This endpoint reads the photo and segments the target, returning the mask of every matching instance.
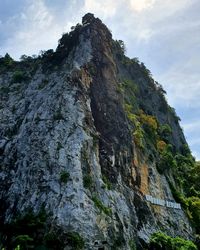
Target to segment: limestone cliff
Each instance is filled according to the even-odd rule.
[[[134,59],[129,59],[124,55],[122,43],[114,41],[108,28],[97,18],[90,14],[83,16],[82,24],[77,25],[69,34],[63,35],[55,52],[49,50],[39,57],[11,63],[5,67],[1,66],[0,83],[1,90],[0,113],[0,156],[1,160],[0,171],[0,202],[1,244],[8,249],[13,249],[18,239],[16,233],[34,238],[35,249],[46,247],[40,249],[133,249],[134,241],[140,250],[145,247],[152,233],[161,230],[172,236],[178,235],[188,239],[193,238],[194,232],[183,210],[153,204],[145,199],[145,194],[175,203],[171,188],[177,186],[176,177],[163,159],[161,152],[169,143],[172,153],[183,154],[186,142],[173,109],[168,106],[161,87],[153,80],[145,66]],[[34,221],[31,225],[27,223],[28,219]],[[18,224],[23,225],[20,229]]]

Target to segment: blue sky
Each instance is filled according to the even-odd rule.
[[[7,0],[0,0],[0,55],[4,55],[7,51],[13,58],[17,59],[23,54],[31,55],[38,54],[40,50],[44,50],[52,48],[56,48],[58,40],[62,34],[69,31],[71,26],[81,21],[81,17],[87,12],[91,12],[103,20],[112,32],[114,38],[124,40],[127,48],[127,55],[130,57],[138,57],[151,71],[155,80],[162,84],[167,93],[167,98],[170,105],[174,107],[181,118],[181,125],[194,156],[200,160],[200,97],[199,99],[200,88],[200,0],[107,0],[103,1],[95,0]]]

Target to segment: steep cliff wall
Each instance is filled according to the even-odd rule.
[[[119,42],[112,40],[112,35],[105,25],[91,14],[87,14],[83,19],[82,25],[78,25],[70,34],[63,35],[55,52],[47,51],[42,57],[21,62],[13,62],[6,66],[2,62],[0,80],[1,91],[0,128],[0,151],[1,155],[0,178],[0,190],[1,232],[2,244],[11,250],[17,243],[17,234],[28,235],[34,239],[36,246],[45,246],[50,249],[72,249],[81,248],[84,240],[84,249],[130,249],[135,241],[140,250],[148,241],[152,233],[161,230],[173,236],[177,235],[193,239],[193,230],[183,210],[153,204],[145,199],[145,195],[175,202],[169,185],[177,186],[173,170],[168,169],[159,150],[158,145],[161,140],[165,148],[169,143],[172,152],[183,153],[186,142],[176,116],[165,100],[161,87],[154,82],[144,65],[125,56]],[[29,217],[38,222],[33,226],[25,223]],[[162,127],[168,125],[168,134]],[[20,222],[24,227],[19,229]]]

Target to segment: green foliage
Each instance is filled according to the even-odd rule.
[[[92,199],[96,207],[102,212],[109,216],[113,213],[112,212],[111,208],[106,207],[96,196],[93,196]]]
[[[34,120],[37,125],[41,120],[39,115],[37,114]]]
[[[176,186],[175,188],[169,180],[168,181],[174,197],[176,201],[182,204],[182,206],[195,227],[198,234],[200,233],[200,227],[199,229],[200,221],[200,166],[199,162],[195,163],[191,155],[186,156],[179,154],[178,153],[175,157],[176,162],[177,166],[173,173],[176,179]],[[179,187],[179,191],[177,190]]]
[[[140,61],[138,57],[135,57],[131,59],[132,62],[136,64],[140,64]]]
[[[159,153],[161,153],[166,149],[167,145],[163,140],[159,140],[158,142],[157,140],[157,149]]]
[[[58,111],[54,113],[53,118],[55,121],[60,120],[64,120],[64,118],[61,112],[61,109],[58,110]]]
[[[146,136],[147,140],[150,140],[151,144],[153,144],[155,147],[156,145],[157,131],[158,127],[158,123],[155,117],[154,116],[145,114],[141,109],[140,111],[139,117],[140,123],[141,123]]]
[[[70,175],[67,171],[63,170],[62,172],[61,170],[60,176],[60,180],[61,182],[66,184],[68,182]]]
[[[127,102],[124,106],[124,109],[130,122],[131,122],[134,128],[133,133],[134,142],[138,147],[143,149],[144,147],[145,141],[146,143],[146,145],[154,145],[155,148],[156,146],[157,133],[158,127],[158,123],[155,117],[151,115],[146,114],[141,110],[138,111],[137,114],[134,114],[133,111],[133,107],[131,104],[127,104]]]
[[[11,66],[12,65],[14,61],[10,56],[8,53],[6,53],[3,59],[3,64],[6,66]]]
[[[148,79],[152,79],[152,75],[151,71],[147,68],[143,62],[140,63],[140,68],[142,69],[144,74]]]
[[[113,240],[113,245],[111,246],[111,250],[121,249],[122,247],[125,243],[125,242],[122,232],[119,232],[119,235],[115,236]]]
[[[198,197],[190,197],[186,199],[187,204],[189,212],[190,212],[191,218],[196,228],[198,234],[199,232],[200,234],[200,227],[199,229],[200,221],[200,198]]]
[[[124,107],[125,111],[127,115],[128,116],[130,116],[132,113],[132,105],[128,104],[125,104]],[[134,124],[135,120],[135,118],[133,121]],[[128,118],[129,118],[130,117],[128,117]]]
[[[184,239],[179,237],[173,238],[161,232],[157,232],[152,235],[150,240],[149,249],[160,250],[197,250],[197,246],[191,241],[187,240]]]
[[[137,115],[132,113],[132,106],[128,104],[125,104],[125,108],[124,108],[126,113],[129,120],[132,124],[134,128],[133,132],[133,136],[135,144],[139,147],[142,148],[144,148],[144,141],[143,143],[144,137],[144,132],[142,128],[141,124]]]
[[[158,172],[162,174],[163,173],[167,170],[169,171],[170,169],[174,169],[178,166],[177,165],[176,161],[172,153],[170,145],[167,145],[163,151],[161,152],[159,161],[157,165]]]
[[[33,244],[32,246],[34,240],[28,235],[18,235],[14,240],[14,244],[16,244],[18,248],[19,245],[21,247],[19,248],[23,250],[33,248]]]
[[[112,186],[112,185],[108,178],[104,175],[103,174],[102,179],[105,184],[105,187],[109,190],[111,190]]]
[[[21,54],[20,61],[24,61],[24,62],[28,60],[29,56],[28,56],[24,54],[22,56]]]
[[[139,91],[137,84],[132,80],[128,79],[123,79],[121,83],[118,86],[118,91],[121,92],[124,100],[125,105],[130,105],[131,107],[131,112],[133,113],[137,113],[138,109],[139,109],[138,104],[137,98],[136,96],[138,95]]]
[[[18,249],[18,245],[19,246],[21,250],[26,249],[28,249],[34,245],[35,246],[42,242],[42,236],[41,236],[45,229],[46,219],[47,219],[47,215],[43,207],[42,207],[39,213],[38,214],[34,214],[32,210],[33,209],[28,210],[26,214],[22,215],[18,215],[18,217],[10,223],[8,224],[1,225],[0,231],[0,235],[2,235],[2,240],[3,246],[4,246],[9,249]]]
[[[136,250],[137,248],[136,249],[136,245],[134,241],[135,240],[129,240],[129,246],[131,250]]]
[[[57,144],[57,149],[58,151],[63,148],[63,147],[60,141],[58,141]]]
[[[160,94],[164,97],[164,96],[166,93],[166,92],[163,88],[163,87],[160,83],[156,82],[155,81],[156,87],[157,89]]]
[[[139,91],[137,86],[134,82],[134,81],[128,79],[124,79],[126,80],[123,80],[122,84],[122,88],[127,91],[131,91],[132,94],[137,94],[138,92]]]
[[[120,52],[124,55],[126,52],[126,48],[124,42],[121,40],[115,40],[114,42],[117,47],[120,48]]]
[[[171,128],[168,124],[163,124],[165,125],[161,125],[159,128],[159,136],[160,136],[162,140],[167,141],[168,141],[169,137],[172,133],[172,129]]]
[[[74,232],[68,232],[67,235],[67,241],[70,246],[73,247],[74,250],[76,250],[83,249],[84,245],[85,245],[84,240],[79,234],[80,233]]]
[[[194,187],[198,190],[200,191],[198,188],[198,186],[193,185],[194,180],[193,173],[194,175],[193,169],[194,171],[195,167],[194,161],[191,155],[185,156],[180,154],[176,154],[174,158],[177,164],[177,166],[173,173],[175,174],[173,175],[179,178],[175,178],[180,182],[176,184],[178,184],[182,187],[183,191],[186,196],[191,196],[191,188]]]
[[[134,141],[137,146],[143,149],[144,147],[144,133],[143,129],[139,126],[137,126],[133,134],[134,138]]]
[[[186,201],[185,197],[184,196],[181,192],[182,191],[178,190],[178,186],[175,188],[173,184],[171,183],[169,179],[168,180],[168,181],[170,188],[172,192],[172,194],[175,200],[182,205],[182,207],[186,209],[187,208]]]
[[[149,127],[154,131],[156,131],[158,127],[158,124],[156,118],[154,116],[148,115],[143,112],[141,112],[140,115],[140,122],[141,120],[142,124],[145,124]]]
[[[196,162],[191,168],[189,175],[188,173],[189,177],[188,175],[190,181],[190,185],[189,192],[190,196],[196,196],[200,198],[200,162]]]
[[[191,156],[191,152],[189,147],[188,144],[183,144],[181,148],[181,151],[182,155],[187,156]]]
[[[55,232],[51,231],[47,233],[46,233],[44,237],[44,246],[48,247],[46,248],[49,249],[61,249],[62,247],[62,243],[58,236]]]
[[[91,189],[93,185],[93,181],[91,176],[89,175],[85,176],[83,178],[83,184],[84,188]]]
[[[27,78],[24,72],[17,70],[19,71],[15,71],[12,77],[12,82],[15,83],[20,83],[25,80],[27,79]]]
[[[6,86],[2,86],[0,89],[0,94],[4,94],[2,95],[7,94],[8,94],[10,90],[10,88]]]

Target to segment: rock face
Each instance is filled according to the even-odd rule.
[[[152,233],[161,230],[173,236],[177,235],[192,239],[193,232],[187,217],[182,209],[177,209],[150,204],[145,198],[148,194],[154,197],[175,202],[169,183],[176,183],[171,171],[158,172],[157,165],[159,154],[152,142],[145,142],[143,147],[137,143],[136,136],[137,125],[131,123],[129,107],[146,117],[154,117],[160,125],[168,124],[171,128],[171,134],[167,139],[175,151],[181,152],[186,141],[178,123],[178,119],[166,102],[161,88],[149,75],[145,66],[135,60],[127,58],[123,53],[123,49],[119,42],[113,41],[111,33],[102,22],[91,14],[83,16],[82,25],[77,25],[71,33],[63,35],[55,52],[47,51],[42,57],[21,62],[15,62],[5,70],[1,70],[0,81],[1,90],[0,117],[0,152],[1,156],[0,177],[0,217],[2,228],[11,223],[18,217],[26,215],[30,208],[34,215],[38,215],[42,209],[46,211],[45,227],[42,232],[45,236],[50,231],[57,233],[62,241],[61,249],[75,249],[73,240],[66,235],[70,232],[77,232],[84,241],[84,249],[133,249],[133,241],[142,250]],[[8,242],[10,236],[2,231],[2,241],[9,249],[13,249]],[[21,71],[24,75],[19,77]]]

